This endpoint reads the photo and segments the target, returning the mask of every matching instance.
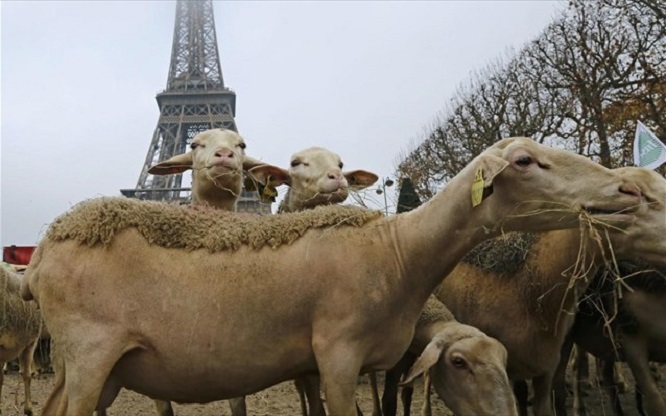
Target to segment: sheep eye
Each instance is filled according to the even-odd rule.
[[[246,149],[246,145],[245,143],[241,143],[237,145],[242,149]]]
[[[519,166],[524,167],[529,166],[532,162],[532,158],[528,156],[521,156],[516,160],[516,164]]]
[[[302,163],[298,160],[293,160],[290,165],[292,166],[290,167],[295,167],[301,164]]]
[[[464,359],[460,357],[455,357],[452,359],[452,363],[454,367],[461,369],[463,369],[467,367],[466,363]]]
[[[200,144],[198,143],[193,142],[192,144],[191,142],[190,148],[193,150],[200,146]]]
[[[341,161],[338,165],[341,170],[343,168],[343,164]]]

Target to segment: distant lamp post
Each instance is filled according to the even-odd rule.
[[[383,181],[381,185],[379,185],[376,189],[376,194],[381,195],[383,194],[384,198],[384,203],[385,215],[388,216],[388,203],[386,193],[386,187],[390,187],[394,185],[394,181],[386,176]]]

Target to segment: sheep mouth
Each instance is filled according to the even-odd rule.
[[[344,196],[346,198],[348,194],[347,190],[343,188],[339,188],[339,189],[332,191],[322,191],[318,193],[318,196],[328,199],[335,199],[340,198]]]
[[[597,217],[602,217],[623,218],[627,218],[632,217],[636,209],[635,207],[615,208],[606,208],[594,206],[583,206],[582,211],[592,216]]]
[[[223,171],[231,171],[235,172],[240,170],[238,166],[232,165],[226,162],[217,162],[209,164],[205,167],[210,170]]]

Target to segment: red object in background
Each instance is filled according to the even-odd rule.
[[[13,245],[3,247],[3,261],[7,263],[18,265],[27,265],[29,262],[34,251],[36,247],[34,246],[17,246]]]

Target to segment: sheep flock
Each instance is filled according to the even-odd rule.
[[[227,400],[231,416],[258,415],[248,399],[287,381],[292,384],[293,401],[303,416],[355,416],[365,411],[375,416],[453,414],[457,416],[554,416],[590,414],[591,391],[606,398],[605,414],[666,415],[666,398],[659,384],[659,364],[666,362],[666,178],[643,168],[607,169],[578,155],[519,137],[503,139],[482,152],[430,200],[406,212],[392,215],[345,202],[351,194],[374,185],[379,175],[363,170],[345,170],[341,155],[319,146],[295,151],[286,169],[248,156],[244,139],[233,130],[213,129],[197,134],[189,151],[151,166],[151,175],[173,175],[192,169],[192,204],[187,205],[104,196],[83,201],[55,219],[43,236],[23,276],[4,267],[0,276],[0,393],[7,362],[18,361],[24,392],[20,402],[8,407],[6,390],[0,398],[0,414],[34,414],[31,381],[37,372],[32,363],[40,338],[51,338],[54,374],[50,394],[34,406],[47,416],[119,415],[112,404],[124,388],[154,400],[153,414],[172,416],[193,405]],[[286,187],[277,215],[259,215],[235,212],[242,189],[275,191]],[[633,381],[635,400],[620,402],[623,364]],[[360,405],[356,390],[370,379],[371,406]],[[411,409],[416,380],[423,386],[421,409]],[[594,358],[598,374],[588,374],[588,358]]]

